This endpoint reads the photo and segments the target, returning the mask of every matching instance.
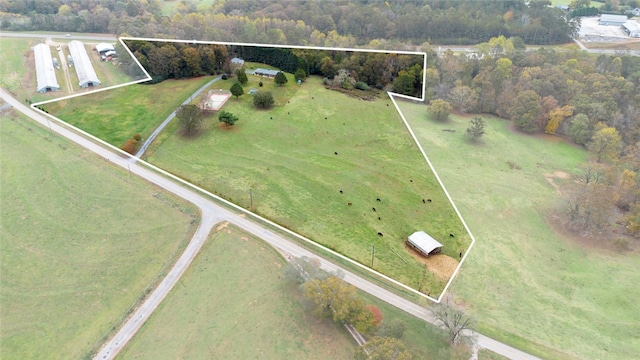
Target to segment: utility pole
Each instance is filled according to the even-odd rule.
[[[372,245],[372,252],[371,265],[372,270],[373,268],[374,261],[375,249],[375,245]]]

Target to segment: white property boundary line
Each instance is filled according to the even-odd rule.
[[[31,108],[43,115],[52,118],[62,126],[70,128],[74,131],[134,161],[139,162],[151,169],[162,174],[195,191],[206,195],[256,219],[261,221],[339,258],[406,290],[436,303],[440,303],[444,295],[466,259],[469,252],[475,243],[475,239],[433,166],[394,98],[397,97],[415,101],[425,101],[427,53],[423,52],[378,50],[347,48],[321,47],[248,43],[217,42],[208,41],[121,37],[120,42],[148,78],[97,90],[58,98],[32,104]],[[423,55],[423,76],[421,98],[391,92],[387,93],[417,146],[445,193],[449,201],[472,240],[470,245],[447,283],[437,299],[416,290],[322,245],[237,205],[207,191],[143,160],[137,158],[126,152],[52,115],[41,110],[36,106],[77,97],[148,81],[152,78],[126,45],[124,40],[204,44],[286,48],[356,52],[370,52],[392,54]]]

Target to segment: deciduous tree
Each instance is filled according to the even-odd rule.
[[[536,117],[540,114],[541,108],[539,103],[541,99],[539,95],[534,91],[530,90],[526,90],[518,94],[513,101],[509,110],[509,114],[518,129],[526,133],[534,133],[537,129]]]
[[[179,121],[180,127],[184,135],[190,136],[194,135],[198,132],[200,123],[202,118],[200,109],[195,105],[188,104],[190,105],[183,105],[177,110],[176,116]]]
[[[254,95],[254,100],[253,102],[256,107],[265,109],[269,108],[274,105],[275,101],[272,94],[269,92],[259,92]]]
[[[450,296],[446,296],[443,302],[437,305],[433,313],[436,318],[447,333],[448,337],[450,343],[455,345],[460,343],[467,339],[467,331],[471,329],[473,322],[466,314],[463,309],[454,304],[454,303]]]
[[[398,339],[391,337],[374,337],[370,339],[361,347],[356,352],[356,359],[361,360],[410,360],[413,358],[410,352],[406,348],[405,344]]]
[[[230,92],[237,98],[245,93],[241,85],[240,84],[240,83],[235,82],[230,89]]]
[[[382,337],[393,337],[399,339],[403,337],[406,326],[404,322],[396,318],[384,320],[377,330],[376,335]]]
[[[434,120],[443,122],[447,121],[452,109],[450,103],[444,100],[440,99],[435,100],[431,101],[428,111],[430,115]]]
[[[327,278],[329,274],[320,268],[320,261],[316,258],[311,258],[304,256],[290,260],[288,264],[283,271],[284,278],[298,284],[302,284],[309,280],[318,279],[322,280]]]
[[[621,138],[616,129],[611,127],[608,127],[601,122],[597,127],[590,141],[587,145],[588,150],[595,156],[597,162],[601,162],[604,160],[610,161],[618,159],[621,149]]]
[[[303,286],[304,298],[312,305],[313,311],[317,316],[326,317],[331,317],[334,321],[351,323],[364,310],[364,305],[358,297],[356,288],[335,276],[331,276],[323,280],[319,279],[314,279],[306,282]]]
[[[307,75],[305,71],[301,68],[298,68],[295,73],[294,76],[297,82],[298,81],[304,81]]]
[[[448,99],[453,106],[461,112],[465,113],[475,107],[477,103],[477,95],[475,91],[468,86],[464,86],[458,85],[449,92]]]

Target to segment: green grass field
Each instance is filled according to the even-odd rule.
[[[553,137],[544,138],[521,135],[511,131],[507,121],[487,117],[488,131],[480,145],[469,144],[463,136],[470,118],[453,117],[449,123],[441,124],[428,120],[425,106],[401,102],[401,108],[425,148],[429,157],[477,240],[451,290],[479,321],[478,331],[546,358],[592,358],[627,359],[635,357],[640,346],[640,315],[636,299],[640,297],[640,272],[640,258],[636,253],[624,255],[580,246],[576,241],[563,238],[549,228],[548,215],[562,206],[555,189],[550,182],[561,184],[565,173],[575,173],[579,164],[585,160],[586,154],[584,150]],[[455,133],[441,131],[455,128]]]
[[[163,194],[157,189],[135,178],[129,178],[127,173],[111,167],[104,161],[56,136],[52,137],[47,130],[15,114],[3,115],[0,130],[0,203],[2,250],[0,254],[0,299],[2,331],[0,337],[0,350],[3,359],[27,359],[34,358],[63,359],[86,358],[124,318],[136,302],[166,273],[193,233],[198,216],[190,205]]]
[[[228,101],[224,108],[241,118],[233,129],[220,127],[216,118],[206,119],[204,132],[196,139],[186,139],[175,133],[162,140],[161,145],[151,149],[147,159],[156,165],[244,207],[250,207],[250,189],[253,196],[253,206],[256,212],[366,265],[371,265],[371,250],[375,246],[374,268],[406,284],[437,296],[449,277],[438,278],[407,251],[403,242],[408,235],[417,230],[425,230],[445,245],[443,252],[454,265],[470,243],[470,239],[404,126],[389,99],[366,102],[324,88],[318,78],[311,78],[302,87],[290,81],[281,92],[292,97],[275,96],[279,105],[268,111],[255,111],[250,95]],[[258,78],[251,76],[247,88],[269,89],[273,80],[264,80],[264,88],[257,87]],[[433,203],[423,203],[422,198],[431,198]],[[234,81],[222,82],[230,87]],[[448,233],[457,235],[453,240]]]
[[[35,67],[35,63],[29,64],[29,55],[31,52],[30,48],[41,42],[35,39],[13,38],[2,37],[0,40],[0,57],[3,61],[0,61],[0,86],[8,90],[17,96],[22,101],[30,96],[36,89],[35,71],[27,66]],[[31,82],[33,83],[26,84],[25,79],[28,73],[32,73]]]
[[[230,226],[212,235],[193,263],[176,286],[120,356],[121,359],[157,359],[161,358],[228,359],[350,359],[355,351],[356,343],[343,328],[327,319],[318,319],[304,309],[299,300],[300,292],[296,286],[282,280],[281,275],[285,261],[274,249],[257,239]]]
[[[158,125],[195,91],[211,79],[211,77],[202,77],[186,80],[168,80],[156,85],[132,85],[108,91],[43,105],[44,109],[71,124],[118,147],[122,146],[125,141],[137,133],[141,134],[143,139],[149,136]],[[92,106],[85,106],[88,102]]]

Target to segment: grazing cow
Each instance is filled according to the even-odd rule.
[[[462,256],[462,252],[460,252],[459,255],[460,259]]]
[[[413,182],[412,178],[411,180],[410,178],[410,182]]]
[[[423,197],[422,202],[425,203],[426,203],[425,199]]]
[[[388,107],[389,105],[387,102],[386,106]]]
[[[380,197],[376,198],[376,201],[380,202],[382,200],[379,198]]]
[[[433,201],[431,199],[427,199],[427,202],[431,203]]]
[[[327,120],[327,117],[323,118],[326,120]]]
[[[448,235],[452,238],[456,237],[455,236],[455,235],[451,233]]]
[[[313,96],[312,99],[315,99]]]
[[[378,217],[378,220],[381,220],[381,217]]]
[[[352,203],[350,202],[347,203],[348,206],[352,206]]]
[[[376,212],[376,208],[374,207],[371,209],[375,212]]]
[[[338,152],[334,152],[335,155],[338,155]]]
[[[290,112],[286,113],[289,115],[290,115]]]
[[[271,120],[273,120],[273,117],[270,117]]]
[[[376,233],[379,234],[377,235],[381,237],[384,235],[380,232]]]
[[[343,190],[339,190],[340,193],[343,194]]]

